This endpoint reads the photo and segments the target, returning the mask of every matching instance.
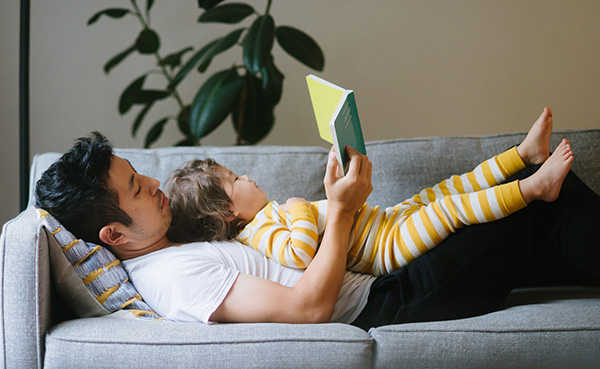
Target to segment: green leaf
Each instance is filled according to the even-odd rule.
[[[222,2],[224,0],[198,0],[198,6],[203,9],[208,10]]]
[[[214,22],[230,24],[235,24],[240,22],[250,15],[254,13],[255,11],[253,7],[249,5],[240,3],[231,3],[218,6],[206,11],[198,18],[198,22],[207,23]]]
[[[274,64],[272,55],[261,70],[262,80],[262,86],[273,105],[277,105],[281,99],[283,88],[283,83],[284,75],[278,70]]]
[[[178,127],[181,132],[187,137],[193,136],[192,135],[190,125],[190,117],[191,107],[192,106],[188,105],[181,109],[181,110],[177,118]]]
[[[117,19],[122,17],[129,13],[133,14],[129,9],[119,8],[109,8],[111,9],[106,9],[98,12],[91,17],[88,21],[87,24],[88,26],[93,24],[97,22],[99,18],[103,15],[113,18]]]
[[[164,59],[163,57],[162,61],[158,64],[162,66],[167,66],[173,69],[181,65],[181,59],[184,54],[188,52],[193,50],[193,48],[191,47],[187,47],[177,52],[169,54]]]
[[[321,49],[315,41],[307,34],[295,28],[287,26],[281,26],[277,28],[277,40],[279,44],[288,54],[309,67],[318,71],[322,71],[324,67],[324,55]]]
[[[269,133],[273,126],[275,121],[274,114],[274,106],[265,92],[262,88],[262,81],[258,78],[248,73],[244,78],[238,101],[236,103],[232,116],[234,128],[238,134],[238,144],[254,144],[260,141]]]
[[[138,130],[145,117],[151,108],[153,104],[153,102],[149,103],[150,104],[145,105],[143,109],[141,109],[133,123],[132,127],[132,131],[131,133],[132,137],[136,137],[137,133]]]
[[[145,104],[154,102],[165,98],[171,95],[171,91],[159,90],[142,90],[134,95],[135,100],[134,101],[135,104]]]
[[[143,85],[145,81],[146,75],[144,74],[136,79],[131,83],[126,88],[123,92],[120,97],[119,106],[119,113],[122,115],[126,113],[134,104],[136,100],[136,96],[142,89]]]
[[[196,140],[192,137],[186,137],[186,138],[176,143],[175,146],[196,146]]]
[[[168,87],[169,89],[173,89],[180,83],[202,58],[220,39],[218,39],[211,42],[198,51],[186,62],[175,76],[171,82]]]
[[[210,48],[206,52],[201,59],[200,65],[198,67],[198,72],[203,73],[207,69],[210,63],[215,56],[229,49],[236,44],[245,28],[241,28],[233,31],[224,37],[220,39]]]
[[[174,89],[198,63],[199,65],[198,69],[200,73],[205,72],[214,56],[227,50],[237,43],[241,34],[245,30],[243,28],[232,31],[227,35],[213,41],[206,45],[192,56],[179,71],[168,86],[170,89]]]
[[[151,9],[154,3],[154,0],[147,0],[146,7],[146,12],[149,12]]]
[[[147,134],[146,137],[144,145],[145,148],[149,148],[161,135],[163,131],[165,125],[168,121],[168,118],[163,118],[154,124]]]
[[[154,31],[150,29],[145,29],[140,32],[137,38],[135,44],[136,49],[142,54],[151,54],[155,52],[159,49],[160,45],[160,40],[158,34]]]
[[[190,121],[191,131],[194,137],[201,138],[207,135],[220,125],[231,111],[238,96],[241,85],[241,79],[234,67],[217,73],[207,80],[198,92],[191,106]]]
[[[273,18],[269,14],[258,17],[252,24],[244,41],[243,59],[246,67],[252,74],[257,75],[265,64],[265,63],[271,52],[274,40],[275,27]]]
[[[105,74],[107,74],[115,67],[136,50],[136,46],[132,45],[109,60],[103,67]]]

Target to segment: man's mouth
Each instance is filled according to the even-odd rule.
[[[169,200],[167,196],[162,192],[161,191],[162,199],[161,197],[160,208],[161,210],[165,208],[165,207],[169,205]]]

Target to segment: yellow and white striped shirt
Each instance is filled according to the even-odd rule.
[[[521,194],[517,181],[498,185],[526,167],[514,146],[513,148],[482,163],[471,172],[451,177],[397,205],[383,210],[366,204],[358,211],[350,239],[347,266],[349,270],[372,274],[376,276],[388,273],[407,265],[419,256],[436,246],[457,229],[465,225],[478,224],[500,219],[523,208],[526,204]],[[237,236],[238,240],[286,266],[305,269],[315,255],[326,225],[327,199],[311,203],[301,202],[293,204],[287,212],[283,211],[275,201],[269,203]]]

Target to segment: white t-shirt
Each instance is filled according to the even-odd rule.
[[[210,317],[223,301],[234,283],[239,273],[247,274],[271,280],[286,286],[294,286],[304,271],[285,267],[239,242],[201,242],[171,247],[122,262],[128,272],[131,280],[145,301],[160,315],[166,318],[178,321],[200,321],[208,324]],[[366,304],[371,284],[375,278],[370,275],[346,272],[343,285],[334,309],[331,321],[336,322],[350,323],[355,320]]]

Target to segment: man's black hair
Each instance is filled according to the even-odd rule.
[[[77,237],[89,242],[103,244],[99,238],[99,230],[109,223],[118,222],[128,227],[134,223],[130,216],[119,207],[118,193],[108,185],[109,171],[113,154],[112,144],[99,132],[92,132],[90,136],[78,139],[72,148],[46,170],[38,181],[35,187],[35,206],[44,209],[54,216],[59,222]]]

